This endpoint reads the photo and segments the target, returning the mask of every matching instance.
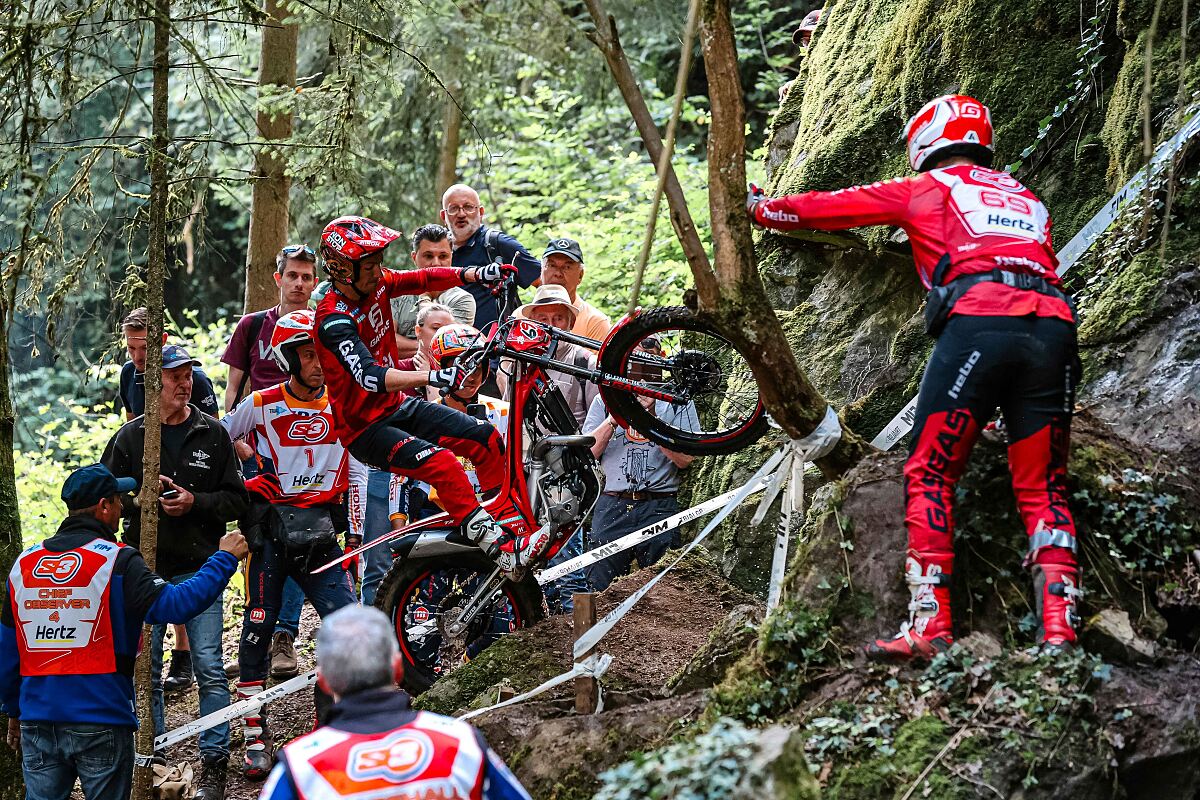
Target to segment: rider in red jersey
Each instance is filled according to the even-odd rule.
[[[352,455],[364,464],[406,476],[415,476],[437,488],[445,508],[466,537],[480,546],[512,578],[520,569],[530,545],[527,539],[518,540],[509,534],[481,507],[456,455],[474,463],[483,492],[496,492],[504,482],[504,444],[493,426],[453,409],[402,394],[403,390],[427,385],[452,389],[462,381],[457,366],[427,372],[396,370],[398,359],[390,300],[392,296],[442,291],[456,285],[497,282],[513,268],[496,264],[464,268],[435,268],[399,271],[382,268],[383,250],[402,234],[364,217],[335,218],[322,233],[321,255],[333,286],[316,307],[317,351],[326,376],[337,433]]]
[[[930,101],[906,124],[909,161],[918,175],[830,192],[811,192],[769,200],[753,185],[746,206],[755,223],[775,229],[839,229],[884,224],[900,226],[908,234],[920,280],[930,291],[925,313],[927,330],[938,339],[922,381],[909,458],[905,468],[906,520],[909,536],[906,578],[911,593],[910,618],[894,638],[877,640],[866,648],[872,657],[888,659],[928,658],[953,642],[948,586],[953,569],[953,491],[981,429],[999,405],[1009,428],[1009,459],[1015,495],[1031,543],[1025,563],[1032,566],[1041,623],[1039,642],[1045,649],[1062,649],[1075,643],[1076,600],[1079,595],[1075,525],[1066,501],[1066,470],[1074,392],[1079,375],[1074,310],[1057,274],[1048,212],[1036,196],[1007,173],[992,169],[992,129],[988,109],[973,98],[954,94]]]

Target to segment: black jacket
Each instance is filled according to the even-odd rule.
[[[195,495],[194,505],[188,513],[177,518],[160,513],[156,571],[164,577],[171,578],[198,570],[215,551],[226,530],[226,523],[237,519],[248,509],[248,498],[230,438],[218,421],[191,404],[190,425],[179,452],[162,451],[160,472]],[[117,477],[132,477],[141,482],[145,432],[144,417],[138,417],[124,424],[107,446],[101,460]],[[127,497],[123,509],[126,522],[123,540],[138,548],[140,541],[140,510]]]

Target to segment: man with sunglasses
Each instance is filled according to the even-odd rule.
[[[459,269],[484,266],[498,261],[516,267],[517,283],[523,288],[539,284],[542,264],[514,237],[483,224],[485,210],[475,190],[463,184],[455,184],[445,191],[442,200],[441,219],[451,231],[453,239],[452,266]],[[463,286],[476,300],[474,326],[481,330],[499,318],[499,304],[490,287],[476,283]]]
[[[251,393],[284,383],[290,378],[279,366],[271,354],[272,337],[278,320],[291,312],[307,309],[316,281],[316,253],[307,243],[284,246],[277,255],[274,279],[279,291],[279,303],[274,307],[245,315],[240,319],[221,359],[230,368],[224,400],[226,414]],[[294,646],[305,595],[293,579],[287,578],[283,599],[271,645],[271,672],[274,677],[292,677],[299,671]],[[255,446],[252,440],[238,439],[235,448],[243,466],[243,476],[248,479],[262,471],[255,457]],[[236,676],[237,664],[233,662],[225,667],[230,677]]]

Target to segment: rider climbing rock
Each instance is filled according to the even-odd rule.
[[[337,433],[353,455],[366,465],[421,479],[436,488],[445,508],[466,537],[477,544],[509,577],[515,577],[536,545],[529,537],[516,538],[504,530],[480,505],[456,455],[474,463],[483,492],[495,493],[504,481],[504,445],[494,426],[453,409],[401,394],[402,390],[425,386],[454,389],[462,382],[457,366],[430,371],[403,371],[395,368],[398,361],[390,298],[397,295],[432,292],[470,283],[496,283],[515,270],[507,265],[491,264],[481,267],[416,269],[402,272],[382,267],[383,250],[402,234],[364,217],[346,216],[334,220],[323,230],[321,253],[333,286],[316,307],[317,348],[329,387]]]
[[[972,97],[951,94],[928,102],[905,126],[910,164],[918,175],[830,192],[810,192],[770,200],[752,185],[746,208],[756,224],[779,229],[844,229],[867,225],[898,225],[908,234],[920,280],[930,291],[926,306],[926,330],[938,339],[921,384],[909,458],[905,468],[906,520],[909,538],[905,577],[911,591],[910,618],[895,637],[867,645],[868,654],[877,659],[925,659],[951,645],[950,577],[953,573],[952,512],[955,485],[964,471],[972,446],[997,406],[1003,410],[1010,442],[1008,449],[1014,492],[1031,543],[1024,563],[1031,565],[1041,625],[1037,638],[1044,650],[1059,650],[1074,645],[1078,588],[1075,526],[1065,498],[1071,415],[1079,372],[1074,311],[1056,272],[1058,261],[1051,243],[1049,214],[1037,197],[1009,174],[991,169],[993,133],[988,109]]]

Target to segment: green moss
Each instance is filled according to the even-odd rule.
[[[899,794],[941,750],[952,733],[944,723],[932,716],[922,716],[907,722],[897,730],[893,747],[895,752],[889,750],[863,762],[835,769],[826,791],[827,800],[874,800]],[[971,785],[939,771],[932,771],[918,790],[919,795],[947,800],[974,797]]]
[[[549,678],[564,671],[568,666],[566,658],[531,646],[524,636],[516,634],[502,637],[469,663],[460,667],[415,699],[413,704],[415,708],[451,715],[468,708],[485,706],[495,702],[495,687],[506,681],[519,693],[533,688]]]

